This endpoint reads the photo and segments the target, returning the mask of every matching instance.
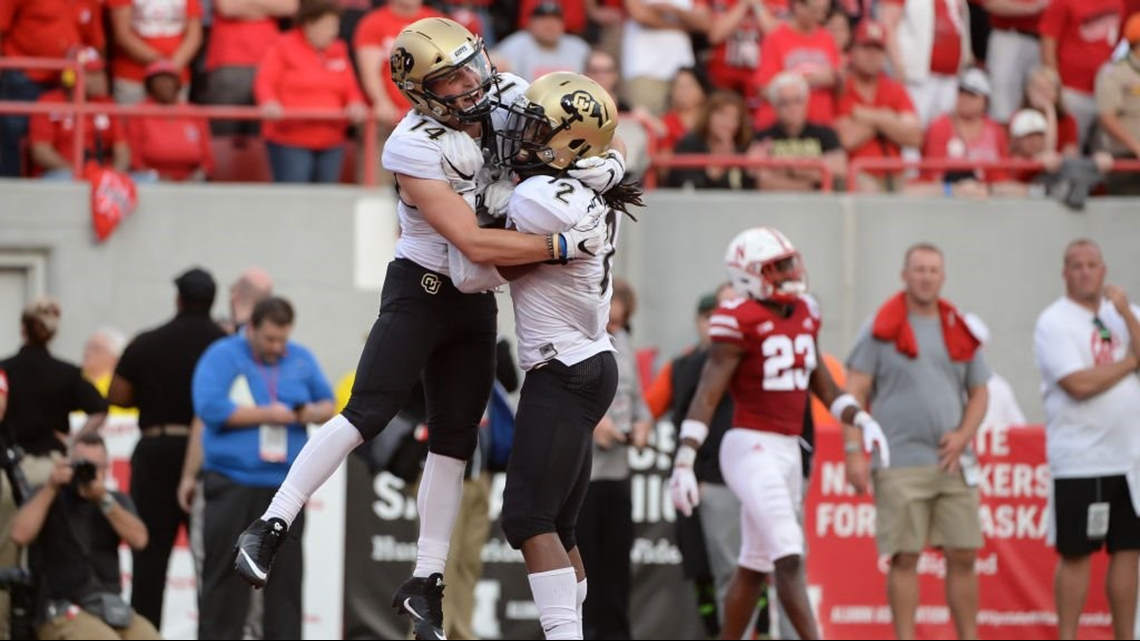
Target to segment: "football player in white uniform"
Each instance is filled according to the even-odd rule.
[[[242,533],[235,547],[235,571],[255,588],[266,585],[274,556],[306,500],[315,492],[355,447],[382,431],[405,402],[415,382],[422,377],[428,407],[429,451],[417,498],[420,520],[417,560],[412,577],[397,590],[392,607],[412,618],[417,638],[444,639],[442,620],[442,578],[451,536],[460,505],[464,467],[476,448],[477,430],[494,378],[497,307],[492,293],[464,294],[454,287],[449,272],[449,244],[476,262],[516,265],[550,260],[565,264],[580,256],[594,258],[609,238],[598,212],[593,226],[540,235],[479,227],[473,209],[490,178],[485,171],[480,140],[494,141],[491,122],[505,120],[505,114],[495,115],[499,91],[516,92],[526,87],[520,79],[495,76],[481,40],[453,21],[432,17],[412,24],[396,37],[390,58],[393,81],[414,106],[385,144],[382,162],[396,177],[402,233],[386,275],[379,312],[359,362],[350,401],[342,413],[327,422],[303,448],[265,514]],[[602,167],[587,172],[596,176]]]
[[[616,106],[606,91],[584,75],[558,71],[541,77],[511,104],[507,123],[497,131],[502,141],[502,158],[522,180],[510,196],[506,226],[531,234],[565,234],[600,215],[609,233],[604,246],[590,258],[581,257],[566,266],[547,264],[517,268],[498,268],[508,277],[515,310],[520,366],[527,372],[516,417],[515,435],[503,497],[502,528],[511,546],[522,550],[540,622],[547,639],[582,639],[581,608],[586,592],[586,576],[575,538],[576,521],[590,480],[592,431],[610,407],[618,381],[612,342],[606,332],[612,289],[612,263],[620,214],[630,204],[640,204],[638,189],[618,184],[603,195],[567,173],[581,159],[604,159],[618,121]]]

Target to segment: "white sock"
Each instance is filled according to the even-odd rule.
[[[362,435],[346,418],[338,414],[324,424],[305,445],[292,465],[285,480],[277,492],[262,519],[280,518],[290,526],[308,499],[336,470],[352,450],[364,442]]]
[[[562,639],[582,639],[579,627],[576,602],[579,587],[573,566],[544,572],[529,574],[528,578],[539,614],[539,618],[546,640]]]
[[[417,496],[420,525],[416,562],[413,577],[427,577],[432,574],[444,572],[452,534],[460,509],[463,487],[463,478],[466,465],[465,461],[428,452]]]
[[[583,606],[588,591],[587,578],[583,578],[577,585],[576,596],[577,610],[578,628],[579,638],[584,638],[583,629]]]

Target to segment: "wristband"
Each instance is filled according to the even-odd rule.
[[[559,254],[558,259],[563,263],[567,262],[567,240],[563,234],[558,234],[559,248]]]
[[[842,416],[845,410],[850,407],[861,409],[856,399],[849,393],[844,393],[836,398],[832,403],[829,409],[831,413],[838,421],[843,422]]]
[[[681,423],[680,438],[683,440],[687,438],[696,441],[698,447],[704,442],[708,434],[708,426],[704,423],[698,420],[692,419],[686,419]]]

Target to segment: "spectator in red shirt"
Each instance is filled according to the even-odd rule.
[[[102,23],[100,0],[0,0],[0,57],[66,58],[72,56],[84,46],[92,47],[101,52],[106,44]],[[58,87],[59,70],[34,70],[0,69],[0,101],[35,101],[45,92]],[[18,177],[21,173],[20,143],[28,131],[29,117],[21,115],[0,116],[0,177]]]
[[[957,102],[954,110],[935,119],[928,127],[922,153],[924,159],[947,159],[968,161],[978,163],[998,163],[1009,156],[1007,135],[1004,127],[987,116],[988,101],[992,88],[985,73],[977,68],[971,68],[960,77]],[[996,167],[924,171],[924,184],[915,186],[914,190],[926,193],[940,191],[968,196],[984,197],[992,192],[992,185],[1010,180],[1008,172]]]
[[[1041,60],[1044,65],[1058,71],[1063,85],[1062,95],[1069,112],[1075,117],[1078,127],[1079,146],[1084,147],[1098,114],[1094,93],[1096,77],[1102,65],[1110,59],[1113,49],[1117,44],[1123,20],[1123,0],[1053,0],[1039,21],[1041,40]]]
[[[391,131],[410,108],[410,104],[392,81],[388,62],[392,43],[403,29],[420,19],[443,16],[434,10],[423,6],[422,0],[390,0],[386,5],[369,13],[360,23],[354,36],[354,46],[360,74],[360,83],[373,108],[374,113],[381,126]]]
[[[865,20],[857,28],[850,53],[849,72],[838,100],[836,130],[842,145],[847,152],[849,163],[861,158],[901,158],[901,147],[918,147],[922,140],[922,129],[915,109],[904,87],[883,73],[886,61],[886,32],[881,24]],[[902,174],[880,171],[866,171],[857,176],[858,184],[846,186],[850,191],[896,191]]]
[[[661,117],[657,131],[659,151],[671,152],[679,140],[695,128],[700,120],[707,97],[705,82],[696,69],[687,67],[680,69],[671,84],[669,110]]]
[[[808,109],[808,121],[830,126],[835,122],[835,90],[838,83],[840,59],[838,48],[830,32],[821,26],[826,19],[830,4],[829,0],[792,0],[792,19],[765,35],[754,84],[761,96],[767,95],[767,86],[779,72],[788,71],[799,73],[807,80],[812,91]],[[757,128],[765,128],[775,122],[775,111],[765,101],[755,115],[754,123]]]
[[[339,7],[331,0],[303,0],[296,19],[297,28],[283,35],[266,54],[258,70],[254,90],[257,102],[271,119],[265,123],[264,132],[272,172],[275,182],[315,183],[334,183],[340,179],[344,151],[345,125],[344,121],[311,121],[280,119],[286,108],[313,109],[342,109],[349,118],[358,122],[367,117],[368,111],[355,78],[345,43],[337,37],[339,29]]]
[[[990,115],[1000,122],[1007,122],[1021,101],[1021,88],[1027,84],[1030,71],[1040,63],[1040,51],[1038,21],[1051,0],[982,0],[981,4],[989,14],[991,27],[986,54],[986,67],[993,81],[994,91],[991,101]]]
[[[1076,119],[1066,110],[1062,96],[1062,89],[1060,77],[1054,69],[1043,66],[1038,66],[1030,72],[1025,88],[1024,98],[1020,106],[1021,109],[1033,109],[1045,116],[1047,123],[1046,140],[1048,148],[1056,150],[1066,157],[1074,157],[1080,155],[1078,127]]]
[[[72,157],[75,134],[75,117],[66,111],[37,115],[31,118],[29,137],[31,155],[36,174],[45,179],[71,179],[74,170],[83,171],[73,166]],[[120,118],[101,113],[87,114],[85,126],[85,161],[111,166],[116,170],[124,172],[129,168],[130,152]],[[88,104],[114,104],[108,94],[108,83],[102,58],[92,47],[80,51],[78,57],[85,75],[85,93]],[[62,104],[73,102],[72,93],[76,80],[74,72],[66,71],[61,76],[61,88],[45,92],[38,102]]]
[[[747,98],[754,93],[753,80],[759,64],[761,42],[765,34],[775,30],[780,23],[776,16],[765,4],[764,0],[711,0],[712,23],[707,36],[712,49],[706,68],[711,82],[716,88],[734,91]]]
[[[162,60],[168,61],[181,71],[183,84],[190,82],[189,65],[201,46],[203,38],[202,23],[202,8],[199,0],[107,0],[115,45],[111,68],[114,77],[113,96],[119,104],[136,104],[146,97],[144,85],[147,65]]]
[[[254,105],[253,84],[256,70],[264,55],[279,37],[278,20],[294,16],[298,12],[299,0],[214,0],[211,32],[206,47],[205,68],[207,75],[206,103],[220,105]],[[214,134],[256,133],[259,127],[256,122],[240,122],[214,121],[211,125]]]
[[[204,118],[172,115],[132,117],[127,122],[127,134],[130,145],[133,171],[154,172],[160,180],[175,181],[204,181],[212,170],[213,162],[208,125]],[[182,70],[173,63],[159,60],[147,67],[145,85],[148,97],[142,105],[175,105],[185,101],[180,98]]]

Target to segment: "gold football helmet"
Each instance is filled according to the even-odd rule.
[[[428,18],[417,21],[401,31],[393,43],[390,58],[391,77],[397,87],[419,112],[442,121],[470,122],[484,117],[490,113],[492,106],[489,94],[494,78],[494,71],[484,50],[484,42],[458,23],[445,18]]]
[[[502,141],[502,159],[515,169],[535,169],[544,165],[560,171],[569,168],[578,159],[602,155],[606,151],[617,126],[617,107],[609,93],[589,77],[573,72],[553,72],[536,79],[522,95],[509,107],[510,113],[505,127],[498,133]]]

